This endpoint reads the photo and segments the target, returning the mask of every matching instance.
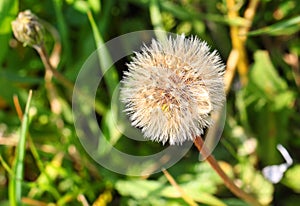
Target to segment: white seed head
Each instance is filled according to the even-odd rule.
[[[219,56],[216,51],[211,52],[206,43],[195,37],[187,38],[183,35],[178,35],[174,38],[169,37],[166,41],[161,41],[152,40],[150,47],[144,46],[140,53],[136,53],[132,60],[128,65],[129,71],[124,73],[121,91],[121,101],[125,103],[125,111],[129,117],[133,126],[141,129],[145,138],[164,143],[168,141],[171,145],[176,144],[181,144],[185,141],[192,140],[197,136],[203,134],[204,128],[209,127],[212,123],[210,116],[211,112],[220,108],[225,100],[223,77],[224,73],[224,66]]]

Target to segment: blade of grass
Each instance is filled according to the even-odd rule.
[[[89,21],[91,25],[94,37],[95,42],[97,46],[97,53],[99,61],[99,66],[100,66],[103,77],[108,90],[108,94],[109,100],[111,100],[113,96],[115,89],[117,89],[119,82],[118,72],[117,71],[113,64],[112,58],[111,57],[109,51],[105,45],[104,39],[103,38],[96,24],[93,16],[90,10],[89,12],[88,10],[87,14]],[[116,102],[112,101],[110,108],[109,107],[110,110],[105,112],[103,120],[103,124],[109,126],[109,115],[113,115],[113,119],[118,119],[117,116],[118,106]],[[112,138],[111,141],[112,139],[115,143],[120,138],[122,133],[118,132],[115,126],[104,132],[104,136],[108,138]],[[106,151],[106,148],[103,148],[103,146],[102,141],[99,141],[99,151]],[[117,134],[113,137],[112,134]]]
[[[13,173],[11,173],[15,176],[10,176],[11,180],[9,183],[9,195],[10,205],[12,206],[21,205],[22,189],[23,171],[24,165],[24,161],[26,142],[26,135],[28,130],[29,124],[29,111],[32,95],[32,90],[30,90],[29,93],[26,105],[24,114],[22,119],[20,135],[19,143],[18,144],[16,154],[16,158],[15,162],[13,166]]]
[[[248,33],[247,35],[249,36],[253,36],[265,34],[270,35],[290,35],[300,30],[300,16],[296,16],[296,17],[285,20],[263,28],[249,32]]]
[[[185,191],[181,188],[175,180],[170,174],[167,170],[163,169],[162,171],[167,179],[170,183],[180,194],[182,198],[188,205],[192,206],[196,206],[198,205],[191,197],[187,195]]]
[[[30,135],[28,133],[28,139],[29,145],[31,152],[34,157],[38,167],[41,172],[41,174],[44,174],[48,181],[49,182],[51,182],[51,179],[47,172],[45,171],[45,167],[40,157],[36,148]],[[17,95],[15,95],[13,96],[15,108],[18,115],[20,121],[22,121],[23,117],[23,113],[21,107],[19,103],[19,100]],[[51,190],[49,190],[53,195],[55,197],[59,197],[59,193],[56,187],[51,187]],[[0,155],[0,160],[1,162],[2,158]],[[22,200],[24,204],[24,199],[22,199]],[[51,186],[50,184],[49,186]]]
[[[101,12],[101,21],[98,22],[98,27],[101,33],[104,34],[106,30],[107,32],[108,30],[108,26],[110,25],[111,19],[111,12],[115,4],[116,0],[109,0],[111,1],[106,1],[104,5],[103,3],[103,7],[99,13]]]
[[[99,64],[102,70],[103,77],[106,84],[108,88],[108,91],[111,98],[112,96],[115,88],[117,87],[118,83],[118,74],[116,68],[113,66],[108,70],[108,66],[109,66],[113,65],[112,60],[108,50],[105,47],[103,38],[99,30],[98,29],[91,11],[87,11],[87,15],[91,25],[94,37],[97,47],[98,48],[102,47],[101,48],[101,50],[97,50],[98,52]]]
[[[153,27],[155,31],[155,36],[156,34],[157,38],[163,40],[165,37],[164,33],[158,31],[164,31],[164,29],[162,21],[162,17],[160,12],[159,5],[157,0],[151,0],[150,2],[149,9],[151,20]]]
[[[63,55],[64,53],[63,60],[65,60],[69,66],[73,58],[72,57],[71,52],[71,48],[69,38],[70,40],[67,25],[64,18],[62,9],[63,3],[63,1],[61,0],[52,0],[56,17],[57,19],[58,27],[62,40],[62,42],[64,50]]]
[[[0,162],[3,167],[9,174],[9,175],[13,175],[11,168],[9,166],[5,161],[1,155],[0,156]]]

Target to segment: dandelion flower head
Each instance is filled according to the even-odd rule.
[[[224,66],[217,52],[215,51],[211,52],[207,44],[196,37],[185,38],[185,35],[178,35],[174,38],[170,37],[164,41],[153,40],[150,46],[144,45],[140,53],[136,53],[131,62],[127,65],[129,70],[125,73],[122,81],[121,98],[125,105],[125,111],[129,117],[132,125],[138,128],[140,128],[145,138],[164,143],[169,142],[171,145],[176,144],[181,144],[185,141],[189,140],[193,141],[195,137],[203,134],[205,128],[209,127],[212,123],[210,116],[211,112],[220,108],[225,100],[223,77],[224,73]]]

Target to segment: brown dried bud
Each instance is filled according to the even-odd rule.
[[[31,12],[30,10],[27,10],[19,13],[17,18],[12,23],[12,28],[14,35],[18,41],[22,42],[24,46],[28,45],[33,47],[37,46],[41,46],[43,44],[44,36],[44,31],[45,31],[44,27],[38,17]]]

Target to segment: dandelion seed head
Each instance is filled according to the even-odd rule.
[[[129,70],[125,72],[122,82],[121,95],[121,99],[125,104],[125,110],[133,126],[140,128],[142,132],[147,139],[164,143],[169,142],[171,145],[176,144],[181,144],[185,141],[192,140],[197,136],[203,134],[205,128],[210,126],[212,122],[210,115],[211,112],[220,108],[225,100],[223,78],[224,70],[224,66],[219,56],[216,51],[211,52],[206,43],[195,37],[187,38],[183,35],[173,38],[169,37],[166,41],[159,41],[153,40],[149,47],[144,45],[141,52],[135,54],[131,62],[127,65]]]

